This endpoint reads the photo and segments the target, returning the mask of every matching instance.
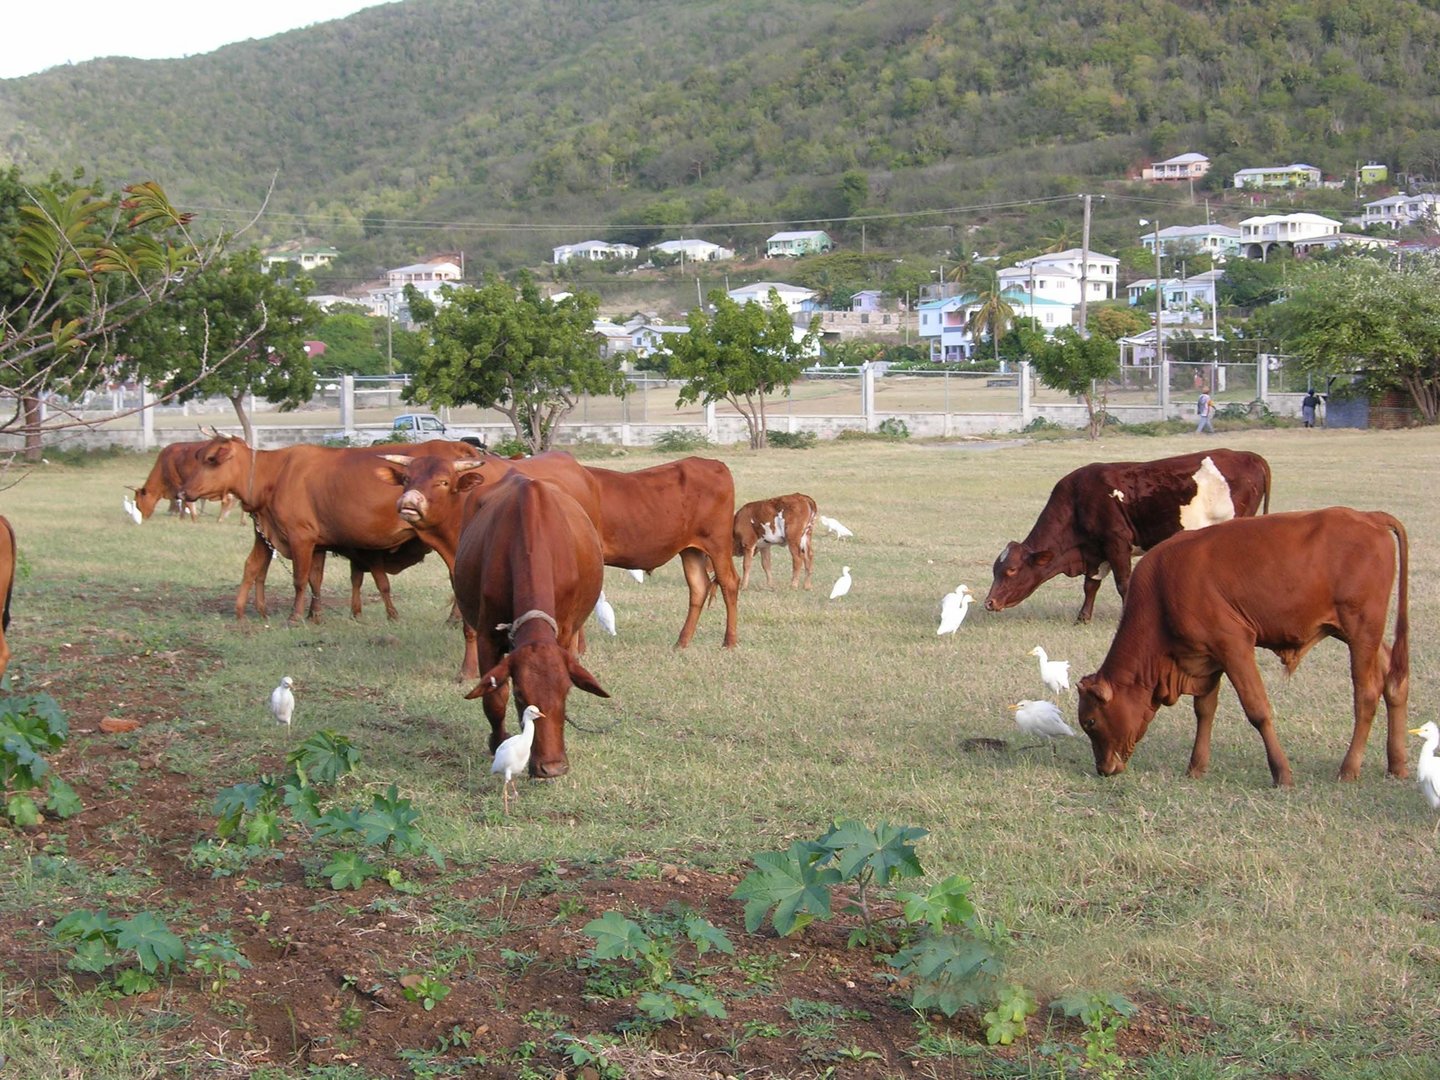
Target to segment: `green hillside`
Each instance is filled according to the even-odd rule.
[[[464,247],[480,265],[540,262],[553,244],[601,235],[646,241],[679,224],[724,223],[698,234],[746,250],[782,222],[973,206],[1096,190],[1153,157],[1194,149],[1214,158],[1216,181],[1245,165],[1306,161],[1341,179],[1370,158],[1401,171],[1440,175],[1440,13],[1414,0],[1188,0],[1026,0],[1005,4],[895,0],[405,0],[319,26],[178,61],[99,60],[0,83],[0,156],[33,176],[79,165],[111,182],[154,176],[180,201],[233,226],[255,209],[275,175],[265,238],[314,235],[378,262],[437,248]],[[954,248],[959,225],[973,244],[997,246],[1061,213],[1051,206],[1017,215],[878,216],[866,223],[866,242],[903,248]],[[1112,208],[1099,219],[1098,242],[1133,243],[1135,208]],[[858,248],[859,227],[843,221],[827,228]],[[951,228],[936,246],[934,228]]]

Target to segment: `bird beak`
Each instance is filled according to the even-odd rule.
[[[1020,705],[1016,704],[1011,704],[1006,707],[1011,711],[1018,711]]]
[[[1421,735],[1423,731],[1419,728],[1414,729],[1408,729],[1409,733],[1415,735]]]

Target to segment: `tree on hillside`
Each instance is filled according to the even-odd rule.
[[[579,404],[583,393],[624,396],[627,384],[617,359],[601,357],[601,343],[593,328],[599,297],[581,292],[556,301],[541,296],[531,275],[521,274],[517,286],[488,273],[480,287],[442,287],[443,305],[437,305],[407,286],[406,295],[412,314],[431,335],[414,368],[414,380],[406,392],[407,400],[441,406],[470,404],[498,410],[510,420],[516,437],[536,453],[551,448],[556,426]]]
[[[314,332],[315,338],[325,343],[326,349],[322,364],[317,364],[317,370],[327,374],[383,375],[387,373],[387,350],[385,318],[378,318],[357,306],[347,304],[344,310],[330,309],[321,316]],[[393,356],[393,341],[396,330],[391,328],[391,350]]]
[[[1284,350],[1300,358],[1302,371],[1321,377],[1345,373],[1358,374],[1361,390],[1372,396],[1394,388],[1407,392],[1428,424],[1440,419],[1440,269],[1429,262],[1394,271],[1369,259],[1353,259],[1342,263],[1308,265],[1293,276],[1286,303],[1271,308],[1269,326],[1280,336]]]
[[[1227,262],[1224,276],[1220,280],[1220,301],[1222,305],[1249,308],[1271,304],[1281,298],[1292,264],[1287,260],[1261,262],[1257,260],[1232,258]]]
[[[304,298],[309,283],[301,277],[296,287],[264,271],[256,248],[229,254],[186,281],[165,303],[153,307],[126,329],[119,343],[122,371],[146,379],[160,395],[179,402],[220,394],[232,402],[247,443],[254,445],[252,421],[243,400],[251,394],[290,410],[312,398],[316,380],[305,345],[319,319],[319,311]],[[218,367],[216,357],[230,358]]]
[[[1098,438],[1100,423],[1096,383],[1113,378],[1119,371],[1119,350],[1115,341],[1098,334],[1085,338],[1073,327],[1061,327],[1050,340],[1038,334],[1028,342],[1031,361],[1042,382],[1053,389],[1082,398],[1087,408],[1089,438]]]
[[[1139,333],[1149,328],[1150,320],[1140,312],[1146,310],[1138,304],[1133,307],[1122,303],[1111,305],[1099,305],[1091,310],[1087,319],[1087,327],[1091,332],[1117,342],[1120,338]]]
[[[766,447],[766,397],[782,390],[787,390],[802,370],[805,359],[812,354],[819,331],[819,316],[813,316],[805,333],[799,334],[783,301],[773,289],[767,307],[751,301],[742,306],[718,289],[706,297],[713,314],[697,309],[688,316],[689,333],[664,335],[665,347],[671,352],[669,374],[683,381],[677,404],[730,402],[746,420],[752,450]]]
[[[0,390],[17,403],[9,417],[0,416],[0,431],[24,430],[26,459],[39,460],[45,433],[89,424],[74,411],[80,400],[115,376],[109,361],[115,336],[217,255],[221,245],[203,243],[190,233],[190,216],[176,209],[156,184],[130,185],[119,197],[53,177],[44,185],[29,187],[21,182],[18,168],[0,172]]]

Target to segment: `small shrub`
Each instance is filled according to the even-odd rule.
[[[815,447],[818,442],[818,435],[813,432],[805,431],[792,433],[770,430],[766,430],[766,445],[777,448],[800,449],[809,449]]]
[[[527,455],[531,452],[528,444],[519,439],[512,437],[508,437],[492,443],[489,448],[490,452],[496,455],[507,458],[519,455]]]
[[[890,417],[880,423],[876,429],[879,434],[890,439],[906,439],[910,437],[908,426],[903,419],[896,417]]]
[[[1023,434],[1032,434],[1040,432],[1059,431],[1066,430],[1062,425],[1043,416],[1037,416],[1021,429]]]
[[[4,816],[13,824],[25,827],[40,824],[42,808],[59,817],[70,817],[82,809],[80,799],[72,787],[55,773],[42,754],[60,749],[69,737],[68,724],[58,705],[49,694],[40,693],[32,695],[16,695],[0,698],[0,793],[4,798]]]
[[[704,430],[676,428],[662,433],[652,442],[652,447],[657,453],[686,453],[711,447],[711,442]]]

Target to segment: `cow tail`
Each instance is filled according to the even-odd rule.
[[[1263,493],[1262,514],[1268,514],[1270,506],[1271,488],[1272,476],[1271,469],[1268,462],[1262,458],[1262,463],[1264,480]]]
[[[1395,633],[1391,651],[1391,660],[1387,674],[1385,687],[1388,694],[1403,693],[1408,683],[1409,665],[1408,640],[1408,541],[1405,528],[1399,520],[1388,514],[1378,513],[1381,520],[1395,535],[1398,547],[1398,594]]]

